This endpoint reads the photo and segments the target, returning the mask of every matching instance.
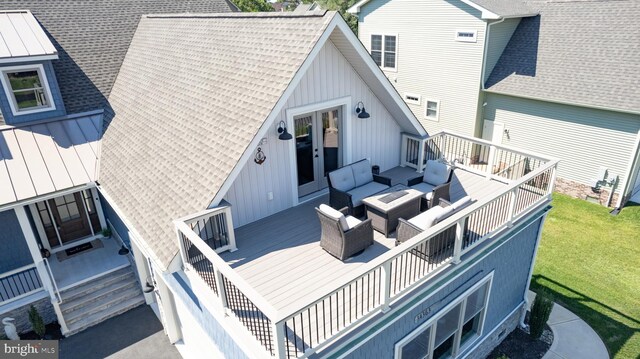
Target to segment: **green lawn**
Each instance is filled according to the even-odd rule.
[[[533,275],[531,289],[537,291],[543,287],[548,289],[556,301],[571,310],[591,325],[604,341],[613,358],[640,358],[640,205],[628,206],[617,216],[610,216],[608,208],[555,193],[553,207],[546,221]]]

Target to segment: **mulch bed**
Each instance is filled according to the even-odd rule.
[[[46,330],[45,339],[48,340],[59,340],[63,338],[61,331],[60,326],[56,321],[45,326]],[[29,332],[20,334],[20,340],[39,340],[41,339],[35,332],[31,331]]]
[[[553,334],[549,327],[545,325],[545,329],[540,339],[536,340],[532,339],[527,331],[517,328],[504,339],[502,343],[493,350],[486,359],[507,359],[539,359],[543,357],[550,347],[553,341]]]

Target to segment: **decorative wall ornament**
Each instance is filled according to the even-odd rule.
[[[266,160],[266,155],[262,152],[261,147],[258,147],[257,150],[254,160],[254,162],[260,165]]]
[[[2,324],[4,325],[4,329],[6,337],[10,340],[20,340],[20,338],[18,334],[15,326],[12,322],[16,319],[8,317],[6,317],[2,319]]]

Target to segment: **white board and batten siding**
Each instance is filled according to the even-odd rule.
[[[484,82],[488,79],[491,73],[498,61],[520,22],[520,18],[512,18],[490,25],[488,42],[486,51],[486,67],[484,77]]]
[[[384,71],[403,98],[406,93],[421,95],[420,104],[408,103],[412,111],[430,134],[445,129],[468,135],[474,135],[476,123],[485,34],[485,23],[481,20],[479,11],[459,1],[452,2],[437,0],[416,1],[412,0],[373,0],[361,8],[359,15],[359,39],[370,52],[371,34],[382,34],[397,35],[397,71]],[[440,112],[438,122],[424,118],[426,99],[440,101]],[[466,42],[456,41],[456,31],[473,31],[477,33],[475,42]]]
[[[267,159],[262,165],[258,165],[250,158],[224,197],[232,206],[234,226],[239,227],[291,207],[294,201],[292,188],[298,184],[291,181],[291,165],[295,163],[295,153],[291,153],[288,141],[278,140],[277,125],[281,120],[287,122],[286,110],[311,104],[323,102],[350,96],[352,107],[342,114],[344,127],[344,120],[349,121],[350,135],[343,140],[350,148],[352,162],[368,157],[375,164],[379,165],[382,171],[399,165],[401,145],[401,129],[395,120],[332,42],[328,40],[286,103],[266,137],[266,144],[260,146]],[[371,117],[367,119],[359,119],[354,111],[357,101],[362,101]],[[273,194],[273,199],[269,200],[269,193]],[[293,128],[288,128],[289,133],[293,133]]]
[[[546,102],[496,94],[487,93],[485,99],[487,103],[484,114],[485,119],[503,123],[510,135],[504,134],[502,142],[507,145],[559,158],[558,177],[589,185],[597,175],[600,166],[605,166],[611,173],[620,176],[619,190],[624,189],[629,162],[632,156],[640,127],[640,115],[635,115]]]

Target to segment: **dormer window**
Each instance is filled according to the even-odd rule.
[[[9,101],[10,106],[14,116],[27,114],[45,111],[54,110],[55,107],[48,84],[45,71],[41,64],[30,65],[9,67],[0,68],[2,74],[1,79],[4,91]]]

